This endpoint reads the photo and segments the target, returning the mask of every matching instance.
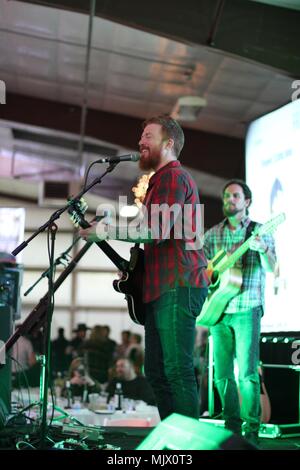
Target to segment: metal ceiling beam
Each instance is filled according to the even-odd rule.
[[[88,99],[89,77],[89,71],[91,50],[93,23],[95,14],[95,10],[96,0],[90,0],[89,4],[90,4],[89,16],[88,35],[87,41],[85,62],[84,75],[84,79],[83,92],[81,113],[80,128],[80,133],[78,145],[78,156],[80,171],[84,170],[83,169],[83,153],[85,133],[86,120],[87,110],[88,108],[87,103]]]
[[[299,37],[300,11],[247,0],[186,0],[181,2],[172,0],[154,0],[148,3],[137,0],[97,0],[96,9],[96,15],[125,25],[187,43],[207,46],[243,57],[249,60],[263,63],[294,76],[298,76],[300,68]],[[24,2],[71,10],[87,14],[89,13],[89,3],[85,0],[71,0],[45,1],[23,0]]]
[[[185,165],[207,173],[225,178],[244,177],[244,140],[184,128],[186,142],[182,153],[181,160]],[[79,135],[80,129],[80,107],[27,96],[7,93],[7,104],[0,107],[0,119],[69,132]],[[126,148],[134,150],[138,148],[138,143],[141,131],[141,120],[127,116],[92,109],[88,109],[86,124],[86,136],[92,137]]]

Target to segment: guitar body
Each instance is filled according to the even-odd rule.
[[[143,250],[135,247],[131,250],[137,250],[132,256],[131,261],[127,270],[123,271],[121,279],[115,280],[113,282],[113,286],[116,291],[124,294],[127,301],[129,314],[132,321],[143,326],[145,323],[145,313],[144,309],[145,307],[142,300],[143,290],[144,255]],[[132,264],[132,258],[134,261]]]
[[[213,281],[209,288],[208,295],[204,303],[200,314],[197,318],[196,323],[198,325],[210,327],[216,324],[219,320],[227,304],[239,291],[242,284],[242,273],[240,269],[234,268],[230,268],[221,275],[215,270],[212,277]]]
[[[208,295],[195,324],[210,327],[216,324],[219,320],[227,304],[239,291],[242,284],[242,274],[241,270],[234,267],[237,261],[249,248],[251,240],[257,237],[261,237],[263,234],[272,233],[278,225],[285,220],[285,213],[280,214],[262,225],[257,225],[252,232],[251,236],[246,239],[235,251],[229,255],[223,250],[220,250],[208,264],[207,272],[211,280]]]

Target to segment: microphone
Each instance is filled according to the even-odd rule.
[[[102,158],[94,162],[95,163],[117,163],[125,161],[131,161],[135,162],[139,160],[140,159],[140,155],[137,151],[136,153],[129,154],[121,156],[105,157]]]

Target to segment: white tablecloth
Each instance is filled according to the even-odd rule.
[[[67,402],[66,398],[58,398],[56,402],[54,413],[54,418],[53,422],[61,423],[70,422],[75,424],[75,420],[85,426],[92,425],[99,426],[114,425],[112,421],[116,421],[124,420],[125,426],[136,426],[142,426],[142,420],[145,420],[145,425],[153,427],[159,423],[160,419],[157,407],[148,405],[141,401],[136,402],[132,400],[124,400],[125,410],[110,410],[106,408],[106,403],[102,400],[100,404],[91,406],[94,410],[79,402],[72,403],[71,408],[66,408]],[[28,395],[28,389],[14,390],[12,394],[12,402],[22,403],[23,408],[34,402],[39,403],[39,388],[30,389],[30,395]],[[32,418],[39,418],[41,407],[37,405],[30,408],[27,413]],[[52,404],[51,395],[48,398],[48,416],[50,420],[52,413]]]

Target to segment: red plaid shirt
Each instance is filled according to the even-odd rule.
[[[172,161],[157,171],[151,178],[144,203],[148,214],[148,225],[152,232],[152,238],[156,239],[151,243],[145,243],[145,258],[144,291],[143,299],[145,303],[156,299],[167,291],[177,286],[186,287],[207,287],[209,282],[205,269],[207,265],[200,238],[201,224],[200,210],[201,208],[196,184],[187,171],[183,169],[179,161]],[[167,217],[167,222],[163,215],[158,218],[151,211],[162,204],[175,208],[175,212],[170,211],[171,217]]]

